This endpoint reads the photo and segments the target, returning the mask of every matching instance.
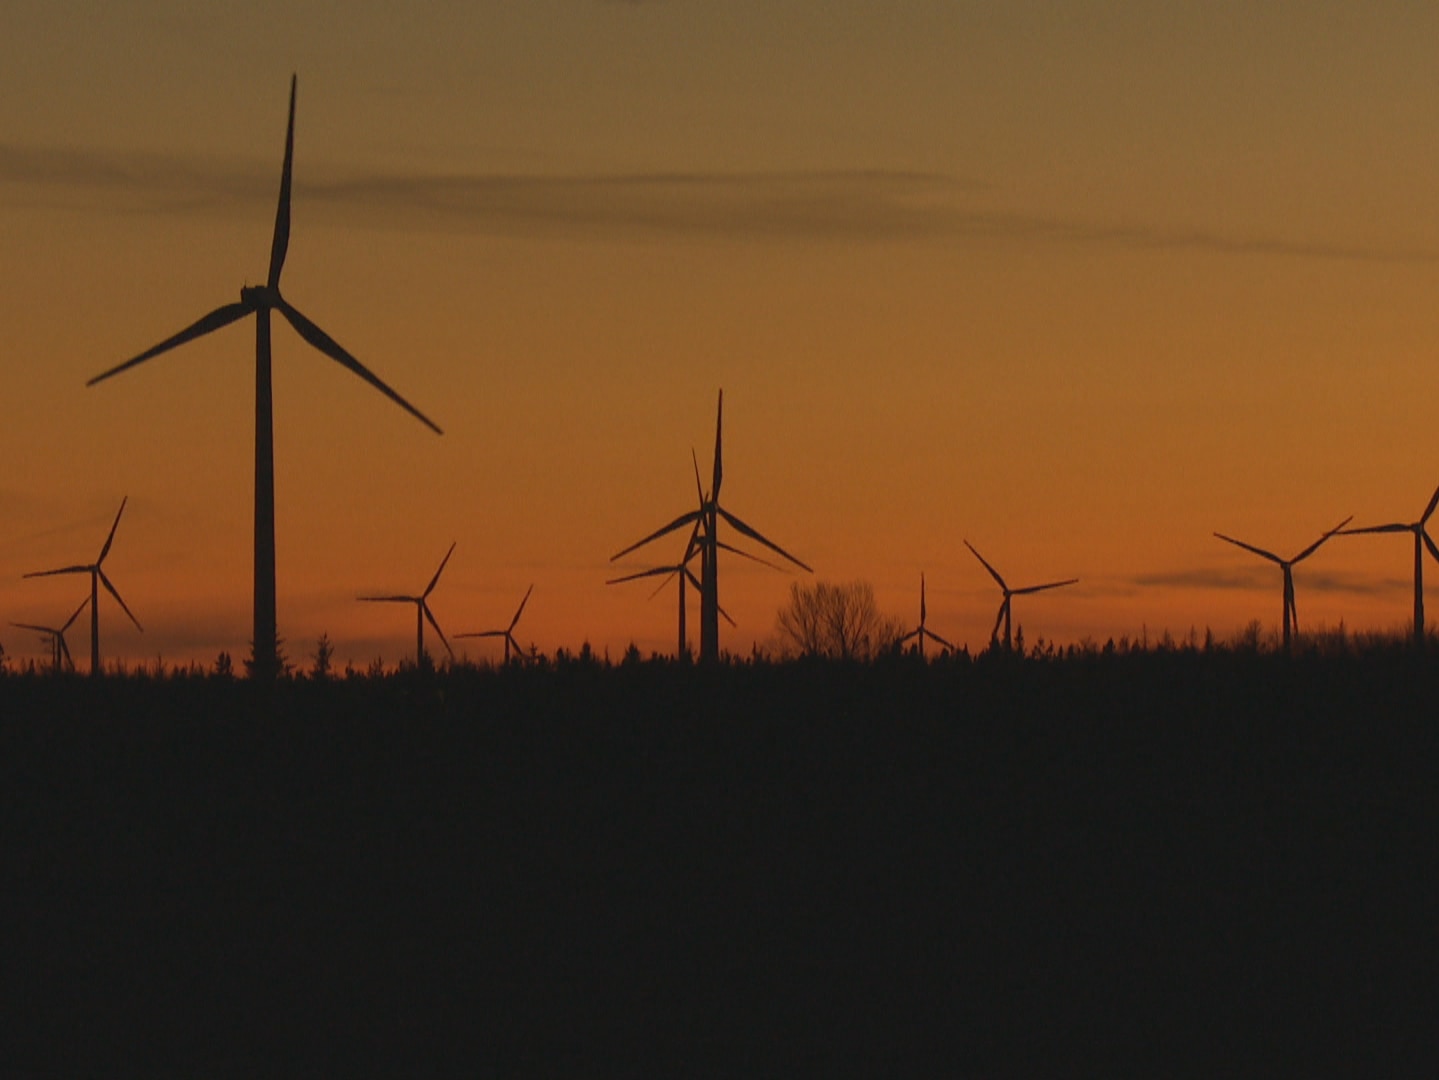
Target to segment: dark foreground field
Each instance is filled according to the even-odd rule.
[[[283,683],[266,704],[243,681],[0,679],[0,787],[4,888],[0,946],[7,1072],[110,1075],[141,1071],[206,1076],[429,1074],[442,1064],[469,1075],[922,1075],[1303,1075],[1395,1075],[1400,1063],[1432,1062],[1437,1011],[1435,777],[1439,762],[1439,666],[1401,652],[1309,659],[1192,652],[1013,663],[758,666],[705,671],[655,664]]]

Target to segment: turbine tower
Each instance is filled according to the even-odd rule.
[[[90,601],[88,596],[61,627],[55,628],[26,623],[12,622],[12,626],[42,633],[48,637],[52,653],[53,671],[57,676],[62,670],[62,658],[72,672],[75,666],[64,635]]]
[[[925,641],[927,637],[932,639],[950,651],[955,651],[954,646],[942,637],[926,628],[926,621],[925,578],[922,572],[921,581],[920,616],[917,628],[899,638],[897,644],[902,647],[908,640],[917,639],[919,653],[922,659],[925,654]]]
[[[1353,517],[1349,517],[1328,531],[1301,552],[1288,560],[1283,559],[1273,553],[1217,532],[1213,536],[1251,552],[1276,564],[1281,568],[1283,577],[1283,603],[1282,636],[1283,647],[1287,652],[1291,646],[1291,634],[1298,634],[1297,612],[1292,571],[1293,566],[1311,555],[1331,537],[1340,531]]]
[[[1423,552],[1426,547],[1433,558],[1439,561],[1439,549],[1427,532],[1427,523],[1439,504],[1439,488],[1436,489],[1419,521],[1411,523],[1392,523],[1383,525],[1341,530],[1341,535],[1411,532],[1414,536],[1414,622],[1413,637],[1415,645],[1422,648],[1425,643],[1425,625],[1423,583]]]
[[[1012,649],[1011,620],[1011,605],[1013,597],[1063,587],[1077,583],[1079,579],[1069,579],[1044,584],[1011,589],[1000,575],[966,539],[964,543],[991,575],[1003,591],[1003,597],[991,635],[991,648],[995,645],[1000,624],[1004,627],[1004,647],[1007,652]]]
[[[716,435],[711,489],[707,496],[702,496],[701,505],[612,556],[614,561],[657,539],[685,526],[694,524],[699,527],[693,534],[698,544],[701,561],[700,589],[701,605],[700,661],[717,663],[719,656],[718,553],[720,549],[735,550],[719,540],[718,527],[721,518],[740,534],[763,545],[807,572],[813,572],[809,566],[774,543],[720,505],[720,493],[723,475],[722,460],[722,415],[723,393],[721,389],[718,400]]]
[[[143,633],[143,629],[103,570],[102,565],[111,548],[121,516],[128,500],[126,495],[122,503],[98,557],[93,564],[68,566],[52,570],[28,573],[23,577],[31,578],[69,574],[88,573],[91,579],[91,589],[88,601],[91,607],[91,674],[97,676],[102,673],[99,643],[98,588],[103,585],[138,629]]]
[[[515,656],[522,662],[525,654],[513,636],[513,631],[519,620],[533,590],[533,584],[531,584],[525,594],[511,621],[505,629],[457,634],[457,639],[462,638],[502,637],[504,641],[504,664],[509,664],[511,657],[511,650],[513,646]]]
[[[410,595],[362,596],[357,599],[363,602],[399,602],[414,603],[417,608],[417,667],[423,667],[425,658],[424,643],[424,626],[427,619],[453,659],[453,652],[441,629],[428,606],[427,598],[434,589],[456,545],[453,541],[451,546],[426,588],[418,596]]]
[[[369,384],[439,434],[437,426],[369,370],[280,294],[280,279],[289,243],[296,80],[292,75],[287,135],[269,268],[265,284],[241,287],[239,301],[218,308],[183,330],[137,356],[89,380],[86,385],[91,386],[247,316],[256,316],[253,629],[254,671],[256,679],[273,680],[279,669],[276,611],[274,478],[270,317],[272,310],[283,316],[306,342]]]

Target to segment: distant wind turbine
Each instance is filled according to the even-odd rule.
[[[1285,560],[1273,553],[1220,533],[1213,533],[1216,537],[1275,563],[1281,568],[1283,577],[1283,606],[1282,635],[1283,649],[1288,650],[1291,644],[1291,633],[1298,634],[1297,612],[1292,571],[1293,566],[1311,555],[1331,537],[1340,532],[1353,517],[1348,517],[1320,536],[1317,540],[1291,559]]]
[[[664,579],[651,595],[650,599],[659,594],[672,579],[678,579],[678,642],[677,659],[688,655],[687,628],[687,586],[691,586],[703,596],[703,584],[689,567],[690,562],[704,551],[701,528],[704,523],[703,511],[708,501],[700,482],[698,467],[692,450],[699,509],[682,559],[676,564],[655,567],[608,580],[605,584],[610,585],[663,575]],[[772,568],[781,569],[777,565],[719,540],[716,545],[722,549]],[[723,606],[719,606],[719,614],[733,627],[738,626]]]
[[[735,551],[718,539],[718,522],[722,518],[739,533],[761,544],[807,572],[813,572],[809,566],[766,538],[719,504],[723,473],[722,462],[722,414],[723,390],[719,391],[712,484],[709,494],[701,497],[701,505],[612,556],[614,561],[655,540],[687,525],[699,525],[693,534],[698,542],[701,559],[701,628],[700,661],[715,662],[719,659],[718,553],[720,549]]]
[[[272,680],[279,671],[275,586],[275,528],[270,311],[279,312],[306,342],[383,393],[438,434],[441,429],[364,366],[280,294],[280,278],[289,242],[296,79],[292,76],[286,144],[268,275],[264,285],[242,287],[239,301],[218,308],[180,332],[135,357],[87,381],[89,387],[157,356],[252,314],[256,321],[254,573],[253,623],[254,673],[257,679]]]
[[[99,643],[98,592],[100,584],[110,593],[137,628],[143,632],[143,628],[123,600],[103,570],[102,565],[111,548],[120,519],[128,500],[126,495],[122,503],[98,557],[93,564],[79,564],[46,571],[27,573],[23,577],[31,578],[69,574],[88,573],[91,579],[91,588],[89,601],[91,608],[91,675],[98,675],[102,673]]]
[[[513,631],[519,620],[533,590],[533,584],[531,584],[525,594],[511,621],[505,629],[457,634],[456,638],[471,638],[500,637],[504,639],[504,664],[510,663],[512,647],[518,660],[524,661],[525,653],[513,635]]]
[[[930,638],[952,652],[956,650],[952,644],[939,635],[927,629],[926,622],[925,578],[922,572],[921,580],[920,615],[919,623],[917,628],[899,638],[897,644],[901,646],[912,639],[917,640],[920,657],[925,657],[925,638]]]
[[[965,544],[999,585],[1003,592],[1003,597],[991,635],[991,645],[996,644],[999,628],[1002,622],[1004,629],[1004,647],[1006,651],[1012,650],[1011,621],[1011,603],[1014,596],[1029,594],[1070,585],[1077,583],[1079,579],[1069,579],[1044,584],[1011,589],[1000,575],[966,539]]]
[[[55,628],[26,623],[12,622],[12,626],[41,633],[47,636],[51,647],[54,673],[58,675],[62,670],[62,658],[72,672],[75,666],[65,638],[65,634],[91,600],[87,597],[61,627]]]
[[[363,602],[397,602],[414,603],[417,608],[417,666],[423,667],[425,658],[424,643],[424,626],[427,619],[453,659],[453,652],[441,629],[428,606],[427,599],[435,587],[456,545],[453,541],[451,546],[426,588],[418,596],[410,595],[362,596],[357,599]]]
[[[1427,523],[1439,504],[1439,488],[1436,489],[1419,521],[1411,523],[1392,523],[1383,525],[1341,530],[1341,535],[1411,532],[1414,536],[1414,619],[1413,640],[1421,648],[1425,643],[1425,625],[1423,583],[1423,552],[1426,547],[1433,558],[1439,561],[1439,549],[1427,532]]]

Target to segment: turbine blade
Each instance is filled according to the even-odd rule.
[[[32,572],[21,575],[24,579],[74,573],[89,573],[94,571],[95,567],[88,565],[74,565],[61,568],[39,572]]]
[[[666,566],[647,569],[605,581],[607,585],[623,583],[648,577],[658,576],[664,574],[676,574],[680,568],[676,566]]]
[[[1425,529],[1420,534],[1424,542],[1432,557],[1439,562],[1439,548],[1431,538]]]
[[[315,324],[285,300],[277,299],[276,307],[308,343],[374,387],[438,434],[443,434],[442,430],[432,421],[366,368]]]
[[[1215,531],[1214,536],[1275,563],[1282,565],[1283,559],[1272,553]]]
[[[56,629],[37,625],[11,621],[9,625],[13,627],[25,629],[44,634],[54,635],[60,632]]]
[[[489,630],[480,632],[468,632],[454,635],[456,639],[467,638],[502,637],[506,635],[504,630]]]
[[[96,566],[102,564],[111,547],[116,530],[121,516],[129,497],[125,496],[120,507],[97,561]]]
[[[932,631],[926,630],[926,634],[952,652],[956,651],[955,647],[944,638]]]
[[[449,643],[439,625],[425,602],[422,599],[419,603],[422,614],[439,636],[442,642],[445,646],[449,655],[453,658],[453,651]]]
[[[897,639],[897,644],[903,645],[906,642],[919,636],[922,630],[918,628],[903,635]]]
[[[143,632],[143,628],[125,603],[123,599],[103,571],[97,568],[95,572],[98,576],[101,583],[117,602],[139,631]]]
[[[357,600],[363,602],[414,602],[418,603],[420,598],[411,596],[388,595],[386,596],[363,596],[357,597]]]
[[[763,536],[751,527],[721,507],[716,505],[715,509],[733,528],[755,541],[763,544],[786,559],[805,570],[812,573],[812,568],[777,545]]]
[[[62,634],[70,628],[89,603],[89,598],[87,595],[80,605],[65,623],[58,633]]]
[[[89,387],[140,364],[158,355],[225,326],[251,313],[252,309],[248,304],[240,302],[226,305],[210,313],[183,330],[148,350],[88,380],[85,385]]]
[[[703,593],[703,588],[702,583],[687,566],[681,567],[685,577],[696,590],[698,592]]]
[[[297,77],[292,74],[287,131],[283,167],[272,246],[272,251],[267,281],[270,289],[277,290],[289,242],[292,181],[293,143]]]
[[[533,582],[527,590],[509,625],[508,631],[512,631],[517,624],[520,618],[534,587]]]
[[[718,502],[722,480],[722,418],[723,392],[721,388],[718,395],[717,417],[712,486],[710,496],[713,501]]]
[[[1003,590],[1008,590],[1008,587],[1000,575],[965,538],[964,543],[986,569]]]
[[[700,513],[697,509],[684,514],[647,536],[610,557],[610,561],[612,562],[661,537],[699,518]]]
[[[1413,526],[1400,523],[1391,523],[1383,525],[1339,530],[1341,535],[1348,535],[1390,533],[1413,532]]]
[[[991,632],[991,642],[996,641],[999,629],[1003,620],[1007,608],[1009,604],[1009,596],[1006,595],[999,608],[995,622]]]
[[[70,670],[74,671],[74,661],[62,632],[57,638],[60,650]]]
[[[721,549],[776,570],[783,572],[783,568],[778,565],[722,541],[716,541],[716,546]]]
[[[444,568],[452,554],[457,542],[452,542],[450,547],[435,574],[421,595],[421,599],[427,598],[436,585]]]
[[[1079,579],[1066,579],[1066,580],[1031,586],[1012,590],[1012,595],[1030,594],[1038,592],[1066,586],[1078,583]]]
[[[1420,524],[1424,524],[1434,514],[1437,505],[1439,507],[1439,487],[1437,487],[1427,506],[1425,511],[1420,520]]]
[[[685,549],[685,553],[681,563],[688,564],[701,549],[699,542],[700,528],[703,521],[703,513],[697,516]]]
[[[1307,548],[1290,560],[1291,565],[1307,558],[1330,538],[1341,530],[1353,518],[1351,516],[1326,532]]]
[[[735,628],[739,627],[737,623],[724,608],[724,607],[717,604],[718,613],[728,622],[731,627]]]
[[[920,624],[922,627],[925,623],[927,614],[926,607],[925,579],[922,571],[921,580],[921,594],[920,617]]]
[[[696,453],[692,446],[692,461],[699,505],[702,507],[706,504],[706,498],[702,488]]]
[[[671,580],[679,575],[682,571],[682,567],[670,568],[669,574],[661,582],[659,586],[653,590],[647,598],[647,602],[651,601],[663,591],[668,585]]]

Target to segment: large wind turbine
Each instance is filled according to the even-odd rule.
[[[927,629],[926,624],[927,613],[925,595],[925,578],[922,572],[921,581],[920,616],[917,628],[899,638],[897,644],[902,647],[909,640],[916,639],[918,643],[919,654],[923,659],[926,638],[930,638],[951,651],[955,651],[954,646],[949,642],[939,635]]]
[[[718,399],[716,434],[711,491],[701,499],[701,505],[612,556],[614,561],[655,540],[687,525],[697,524],[696,536],[701,558],[701,628],[700,661],[714,662],[719,660],[718,553],[720,549],[735,550],[718,539],[718,524],[721,517],[737,532],[763,545],[807,572],[813,572],[809,566],[766,538],[720,505],[720,493],[723,475],[722,460],[722,413],[723,393],[721,389]]]
[[[241,287],[239,301],[222,306],[156,346],[88,381],[87,387],[252,314],[256,321],[254,575],[253,622],[254,673],[258,679],[274,679],[279,667],[276,616],[275,582],[274,489],[270,313],[277,310],[306,342],[379,390],[438,434],[441,429],[364,366],[280,294],[280,278],[289,242],[296,79],[292,77],[286,142],[270,262],[266,284]]]
[[[12,626],[38,632],[48,636],[51,647],[54,673],[58,675],[62,670],[62,658],[73,672],[74,663],[66,642],[65,634],[91,600],[87,597],[61,627],[55,628],[26,623],[12,622]]]
[[[25,578],[84,573],[88,573],[92,581],[89,601],[91,608],[91,675],[98,675],[102,673],[99,644],[98,591],[101,584],[110,593],[137,628],[143,632],[143,628],[123,600],[103,570],[102,565],[112,546],[118,524],[128,499],[126,495],[122,503],[98,557],[93,564],[79,564],[46,571],[24,574]]]
[[[427,599],[435,587],[456,545],[453,541],[451,546],[426,588],[419,596],[407,595],[362,596],[357,599],[364,602],[401,602],[414,603],[417,608],[417,666],[423,667],[425,658],[424,645],[424,626],[427,619],[453,659],[453,651],[428,606]]]
[[[1011,589],[1000,575],[966,539],[966,545],[999,585],[1003,592],[1003,597],[991,635],[991,645],[995,645],[1001,621],[1004,628],[1004,647],[1006,651],[1012,650],[1011,623],[1011,601],[1014,596],[1034,593],[1075,584],[1080,579],[1069,579],[1044,584]]]
[[[504,641],[504,663],[509,664],[511,657],[511,650],[513,646],[515,656],[522,661],[526,655],[513,635],[513,631],[519,620],[534,587],[531,583],[525,594],[511,621],[505,629],[457,634],[457,638],[503,637]]]
[[[1411,532],[1414,536],[1414,623],[1413,636],[1416,646],[1422,647],[1425,642],[1425,626],[1423,584],[1423,552],[1426,547],[1433,558],[1439,561],[1439,549],[1427,532],[1426,525],[1439,503],[1439,488],[1436,489],[1423,514],[1418,521],[1411,523],[1392,523],[1383,525],[1341,530],[1341,535],[1352,535],[1374,533],[1394,533]]]
[[[1273,553],[1220,533],[1213,533],[1216,537],[1253,553],[1276,564],[1281,568],[1283,577],[1283,604],[1282,637],[1283,649],[1288,650],[1291,644],[1291,633],[1298,633],[1297,612],[1292,572],[1293,566],[1311,555],[1331,537],[1340,531],[1353,517],[1349,517],[1329,530],[1298,554],[1286,561]]]

